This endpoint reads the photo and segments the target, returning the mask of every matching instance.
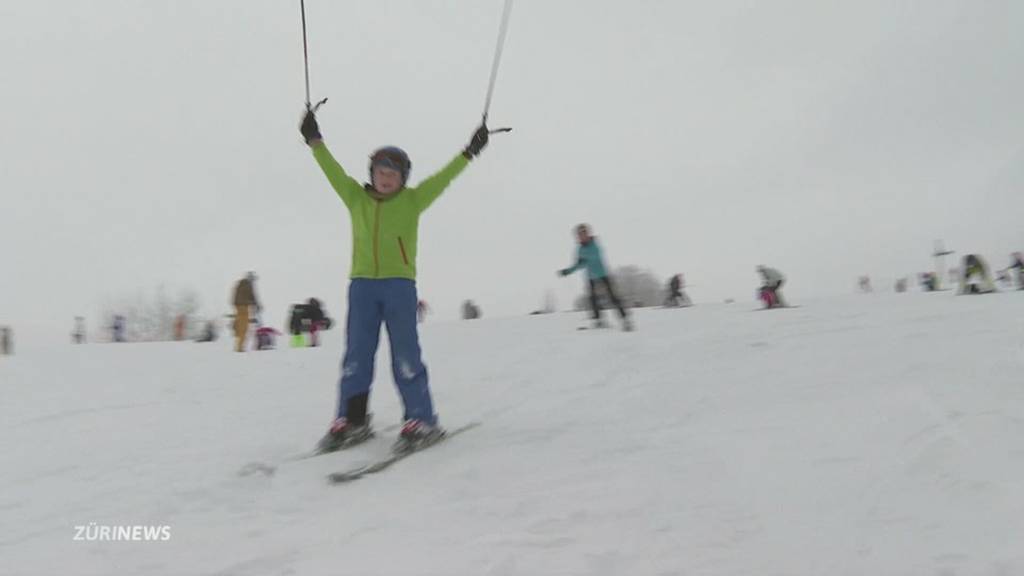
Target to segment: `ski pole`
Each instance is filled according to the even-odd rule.
[[[303,44],[305,83],[305,105],[307,110],[315,113],[317,109],[327,101],[327,97],[320,101],[314,106],[311,105],[310,91],[309,68],[307,32],[305,11],[304,4],[304,0],[300,0],[300,5],[302,25]]]
[[[492,63],[492,67],[483,115],[483,123],[486,124],[488,117],[501,58],[511,12],[513,0],[505,0],[504,6],[494,58]],[[510,132],[512,128],[502,128],[490,131],[491,134],[503,132]]]

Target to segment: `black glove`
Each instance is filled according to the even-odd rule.
[[[307,110],[300,126],[300,131],[304,138],[307,144],[314,140],[321,140],[322,138],[316,118],[315,113],[311,110]]]
[[[470,142],[462,153],[469,159],[476,157],[486,146],[489,140],[489,130],[484,122],[475,132]]]

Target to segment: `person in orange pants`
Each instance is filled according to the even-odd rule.
[[[262,309],[256,297],[254,285],[256,278],[254,272],[249,272],[246,277],[242,279],[236,284],[233,301],[236,310],[235,319],[236,352],[244,352],[247,333],[250,322],[251,307],[256,307],[257,313]]]

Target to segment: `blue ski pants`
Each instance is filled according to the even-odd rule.
[[[415,281],[401,278],[376,279],[354,278],[350,284],[348,294],[348,311],[346,331],[346,349],[342,364],[338,410],[338,417],[345,417],[349,398],[363,394],[369,394],[374,376],[375,357],[380,337],[380,323],[386,324],[391,350],[393,376],[404,406],[404,419],[417,419],[433,425],[437,421],[429,388],[427,368],[422,362],[417,327],[417,308],[418,300]]]

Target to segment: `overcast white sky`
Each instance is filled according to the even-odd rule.
[[[753,297],[756,264],[775,265],[790,277],[790,299],[851,292],[858,274],[873,274],[877,284],[930,267],[932,241],[942,237],[951,249],[984,253],[993,265],[1006,266],[1009,251],[1024,249],[1024,130],[1022,70],[1024,3],[1008,0],[833,1],[519,0],[515,5],[491,114],[492,123],[516,128],[493,143],[424,217],[420,230],[420,291],[439,317],[454,318],[460,300],[474,298],[488,315],[521,314],[539,306],[545,290],[554,290],[562,308],[580,288],[581,276],[558,280],[553,271],[570,263],[574,248],[571,227],[581,220],[593,223],[611,265],[638,264],[660,275],[685,272],[697,301]],[[304,97],[298,0],[70,0],[43,2],[0,0],[0,264],[0,320],[27,338],[65,339],[75,315],[86,315],[94,328],[103,300],[159,286],[195,288],[209,314],[226,312],[232,284],[245,270],[257,270],[270,321],[281,324],[289,303],[314,295],[323,298],[331,314],[342,317],[351,246],[348,216],[296,132]],[[400,144],[413,157],[413,181],[426,177],[461,149],[479,121],[503,0],[307,0],[313,96],[331,98],[319,115],[324,136],[338,160],[354,175],[364,176],[368,152],[383,144]]]

